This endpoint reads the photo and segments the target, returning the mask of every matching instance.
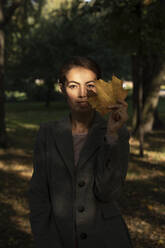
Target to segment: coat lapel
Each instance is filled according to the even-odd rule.
[[[77,165],[78,169],[79,169],[84,166],[84,165],[87,161],[101,144],[104,142],[104,137],[106,130],[106,122],[96,110],[92,125],[91,126],[88,133],[87,138],[83,146],[79,156],[79,160]]]
[[[72,133],[72,129],[70,119],[68,114],[67,116],[63,118],[63,119],[56,122],[53,128],[53,138],[55,141],[57,148],[63,159],[65,164],[69,170],[70,173],[73,178],[74,176],[74,155],[73,144]]]
[[[70,117],[70,112],[68,115],[61,120],[56,122],[53,129],[53,135],[58,149],[65,163],[65,164],[69,170],[72,177],[74,177],[76,168],[74,162],[74,150],[73,146],[72,129]],[[91,126],[89,129],[87,137],[82,149],[80,153],[79,160],[77,166],[79,170],[86,162],[96,150],[103,141],[106,130],[106,122],[97,111],[95,111]]]

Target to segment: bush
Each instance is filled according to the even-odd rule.
[[[29,88],[27,92],[27,96],[30,101],[46,101],[47,95],[47,89],[48,91],[47,87],[44,86],[46,85],[34,85],[33,83],[33,86]],[[50,101],[59,101],[63,99],[63,97],[61,93],[54,90],[52,90],[50,96]]]
[[[26,92],[12,91],[5,91],[5,98],[7,102],[10,102],[23,101],[27,100],[27,96]]]

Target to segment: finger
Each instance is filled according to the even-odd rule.
[[[127,102],[126,102],[122,100],[118,100],[118,104],[110,105],[107,107],[109,110],[113,109],[122,108],[120,107],[128,108],[128,106]]]
[[[111,115],[112,119],[116,121],[119,121],[121,118],[120,114],[116,112],[112,112]]]
[[[119,99],[118,98],[117,102],[124,105],[126,107],[128,107],[128,103],[126,101]]]
[[[121,115],[127,115],[127,110],[125,108],[121,108],[115,111],[115,112],[120,114]]]
[[[122,115],[127,112],[127,109],[125,107],[121,106],[119,107],[121,108],[117,107],[119,108],[109,109],[110,114],[111,113],[113,112],[114,113],[122,114]]]
[[[115,116],[115,120],[118,121],[121,119],[121,115],[118,113],[116,113]]]
[[[128,119],[128,113],[126,112],[121,112],[119,113],[121,117],[121,119],[124,121],[122,122],[126,122]]]
[[[115,105],[110,105],[106,108],[111,109],[117,109],[121,107],[121,104],[113,104]]]
[[[119,115],[122,120],[124,121],[128,120],[128,115],[127,111],[124,111],[126,110],[122,108],[120,109],[115,111],[115,113]]]

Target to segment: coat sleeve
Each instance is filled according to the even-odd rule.
[[[96,162],[94,170],[94,192],[95,196],[99,201],[104,202],[110,202],[118,199],[121,193],[122,189],[123,188],[126,176],[128,167],[129,151],[130,150],[129,143],[129,139],[130,135],[125,125],[120,129],[119,133],[119,137],[117,142],[108,142],[105,138],[103,143],[100,147],[98,151]]]
[[[55,223],[52,214],[50,201],[47,174],[46,154],[45,135],[44,124],[41,124],[36,138],[33,155],[33,173],[32,177],[30,181],[28,196],[29,196],[30,218],[30,222],[32,231],[34,238],[36,248],[50,248],[54,247],[61,248],[60,242]]]

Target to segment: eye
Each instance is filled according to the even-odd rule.
[[[88,88],[94,88],[96,86],[92,84],[90,84],[86,86],[88,86]]]
[[[69,88],[71,88],[71,89],[76,87],[76,85],[70,85]]]

